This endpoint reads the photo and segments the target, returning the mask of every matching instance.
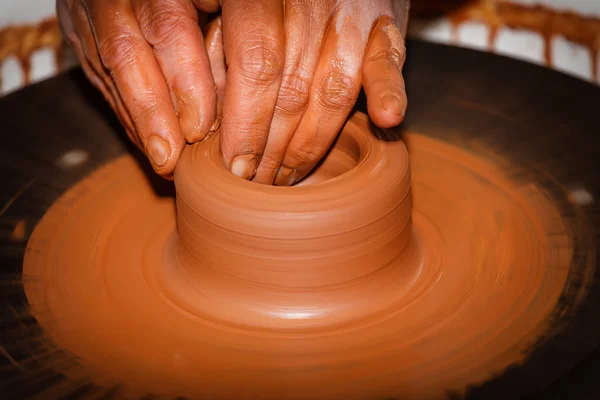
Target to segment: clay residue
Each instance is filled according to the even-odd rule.
[[[19,242],[24,241],[25,237],[26,237],[27,229],[26,220],[19,220],[15,225],[14,229],[12,231],[10,236],[13,241]]]
[[[23,268],[25,290],[33,313],[52,342],[74,356],[80,367],[62,371],[70,379],[90,378],[95,384],[121,387],[120,396],[158,395],[216,399],[247,398],[281,399],[446,398],[446,392],[462,393],[468,385],[487,380],[512,364],[522,362],[528,349],[546,330],[569,273],[572,255],[571,237],[555,205],[533,183],[512,181],[498,164],[477,157],[446,143],[412,133],[405,138],[411,159],[409,171],[403,143],[379,142],[367,135],[364,117],[359,117],[352,132],[345,131],[333,148],[335,160],[323,166],[313,184],[293,187],[273,187],[240,180],[222,167],[216,138],[187,148],[176,176],[178,215],[172,197],[158,197],[135,161],[127,155],[107,165],[66,193],[49,211],[31,235]]]
[[[383,27],[384,34],[385,33],[389,39],[390,45],[390,49],[398,54],[404,54],[405,51],[404,46],[404,39],[398,27],[394,24],[388,24]]]
[[[31,57],[34,52],[43,48],[48,48],[54,51],[56,62],[56,69],[61,71],[62,61],[62,47],[63,43],[57,19],[55,18],[48,18],[35,25],[13,25],[0,29],[0,65],[7,57],[14,56],[18,60],[23,70],[26,84],[30,83]],[[0,89],[3,83],[0,80]]]
[[[551,42],[554,37],[562,36],[589,49],[591,53],[591,67],[593,79],[597,80],[598,68],[597,63],[598,53],[600,49],[600,18],[581,15],[572,11],[558,10],[540,5],[527,6],[508,1],[494,0],[479,0],[455,2],[436,0],[427,1],[414,1],[411,10],[415,17],[438,15],[447,16],[453,24],[455,41],[456,41],[456,32],[460,24],[469,21],[479,22],[488,26],[490,30],[489,46],[493,47],[495,35],[499,28],[504,26],[516,29],[525,29],[539,33],[545,39],[545,58],[547,66],[552,66]]]

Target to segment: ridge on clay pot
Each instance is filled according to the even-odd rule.
[[[175,172],[178,238],[167,265],[178,265],[181,273],[171,289],[181,291],[182,286],[192,285],[198,301],[193,303],[197,310],[229,323],[268,328],[308,328],[341,323],[367,316],[389,306],[396,295],[381,291],[383,281],[399,274],[407,277],[415,270],[417,255],[410,241],[412,235],[411,218],[410,172],[406,147],[402,141],[388,142],[377,140],[365,114],[358,114],[348,121],[324,162],[301,184],[291,187],[268,186],[242,180],[225,169],[221,160],[218,137],[185,149]]]

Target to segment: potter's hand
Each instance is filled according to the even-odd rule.
[[[228,63],[227,82],[220,140],[225,162],[235,174],[261,183],[283,185],[292,184],[307,174],[326,153],[355,103],[362,84],[366,92],[370,117],[376,125],[386,128],[399,124],[403,119],[406,103],[402,71],[405,55],[404,38],[409,0],[222,0],[223,35],[225,54]]]
[[[62,30],[73,46],[88,78],[100,90],[116,112],[131,138],[149,157],[155,170],[163,176],[170,176],[186,141],[197,142],[215,130],[217,99],[215,81],[209,60],[224,71],[222,46],[211,46],[211,37],[206,44],[198,23],[198,11],[213,12],[219,9],[218,0],[57,0],[57,12]],[[216,43],[223,43],[220,36]]]

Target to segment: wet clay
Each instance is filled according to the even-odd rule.
[[[294,187],[269,187],[237,178],[223,167],[216,138],[185,148],[175,174],[176,198],[157,194],[132,156],[124,156],[105,166],[66,193],[44,216],[29,241],[23,269],[25,290],[33,312],[49,339],[68,355],[54,366],[72,380],[87,378],[100,385],[118,385],[121,397],[149,394],[217,399],[259,398],[263,399],[446,398],[448,393],[462,393],[469,384],[480,383],[521,360],[546,328],[567,279],[571,258],[571,239],[554,204],[533,185],[511,181],[500,166],[447,143],[416,134],[405,135],[405,143],[375,140],[365,116],[358,113],[348,122],[327,158],[311,177]]]

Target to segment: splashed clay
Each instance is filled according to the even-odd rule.
[[[54,343],[78,359],[77,377],[84,371],[98,384],[121,384],[122,395],[160,394],[208,398],[338,399],[361,398],[445,398],[448,392],[462,392],[468,384],[480,382],[518,361],[545,328],[567,278],[571,258],[569,238],[554,206],[532,186],[512,183],[499,167],[448,144],[415,134],[406,135],[411,164],[404,143],[376,141],[363,114],[351,118],[325,162],[312,176],[296,187],[272,187],[244,181],[227,172],[220,162],[218,139],[187,147],[175,174],[176,198],[158,196],[135,161],[129,155],[112,162],[69,191],[49,211],[33,233],[24,264],[25,289],[34,314]]]

